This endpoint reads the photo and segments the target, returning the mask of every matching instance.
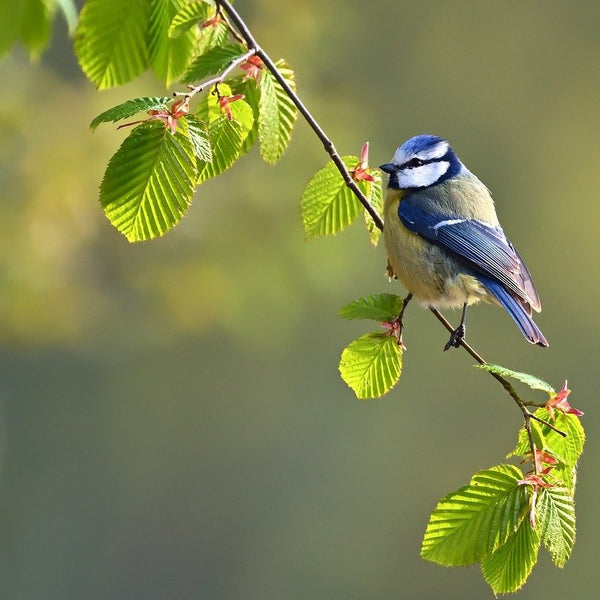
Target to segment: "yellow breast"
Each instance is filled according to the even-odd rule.
[[[465,272],[461,265],[444,251],[406,228],[402,223],[398,215],[399,204],[406,193],[401,190],[389,189],[384,202],[384,239],[390,265],[398,278],[414,296],[425,304],[431,306],[460,306],[466,302],[470,304],[481,299],[486,299],[487,293],[475,277]]]

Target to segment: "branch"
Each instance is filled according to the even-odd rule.
[[[256,54],[256,49],[250,48],[247,52],[233,59],[225,69],[217,76],[196,86],[188,86],[190,92],[174,92],[173,96],[183,96],[189,98],[191,98],[198,93],[212,86],[223,82],[226,77],[239,65],[245,62],[252,56]]]
[[[243,20],[227,0],[217,0],[217,4],[225,13],[245,41],[249,49],[261,58],[266,68],[270,71],[300,112],[308,124],[323,144],[325,150],[329,155],[341,174],[347,187],[352,191],[381,231],[383,231],[383,222],[381,217],[358,187],[340,156],[333,143],[282,75],[268,54],[259,46]]]
[[[232,62],[221,76],[192,89],[192,93],[196,93],[215,83],[219,83],[232,69],[253,54],[259,57],[292,101],[321,142],[342,176],[347,187],[352,191],[371,217],[378,228],[383,232],[384,224],[381,217],[357,186],[331,140],[282,75],[270,57],[259,45],[243,20],[232,6],[228,0],[216,0],[219,13],[227,15],[226,21],[236,39],[242,38],[249,50],[247,54]],[[566,437],[565,433],[535,416],[529,410],[526,403],[518,394],[510,382],[499,374],[488,371],[502,386],[515,402],[523,414],[524,426],[528,436],[534,470],[537,475],[536,447],[531,427],[531,419],[542,422],[561,435]],[[486,364],[485,360],[463,339],[460,345],[480,364]],[[454,328],[436,308],[429,309],[450,333],[454,332]]]

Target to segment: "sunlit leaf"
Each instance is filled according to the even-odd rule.
[[[268,163],[273,164],[279,160],[287,147],[289,143],[294,124],[297,116],[297,110],[295,105],[271,72],[266,69],[262,69],[259,85],[260,90],[258,132],[261,154],[264,160]],[[282,61],[277,61],[276,66],[288,85],[295,91],[294,72]]]
[[[575,510],[573,498],[571,493],[567,488],[552,487],[540,489],[537,504],[537,523],[536,528],[539,532],[542,542],[549,552],[554,563],[559,567],[564,567],[571,553],[575,540]]]
[[[260,94],[255,80],[251,78],[241,77],[237,77],[232,79],[228,79],[232,94],[242,94],[246,103],[252,108],[254,117],[254,123],[258,123],[259,112],[258,105]],[[240,156],[249,151],[258,138],[258,128],[255,124],[249,132],[242,146]]]
[[[346,185],[340,173],[334,163],[330,162],[318,172],[308,183],[301,200],[301,211],[306,237],[311,238],[322,235],[332,235],[336,234],[344,229],[355,220],[362,210],[362,206],[356,197]],[[359,161],[358,157],[352,156],[346,156],[341,159],[349,169],[353,168]]]
[[[138,113],[156,109],[166,109],[168,105],[173,99],[169,97],[142,97],[129,100],[105,111],[94,118],[90,124],[90,129],[95,130],[100,124],[110,122],[116,122],[123,119],[128,118]]]
[[[100,89],[108,88],[128,82],[143,72],[148,64],[148,54],[147,37],[149,17],[149,3],[141,0],[87,0],[81,12],[74,42],[74,49],[81,67],[88,78]]]
[[[169,28],[177,12],[186,5],[186,0],[150,0],[151,9],[148,34],[149,38],[149,47],[150,63],[155,74],[169,86],[174,81],[180,77],[186,69],[195,49],[196,35],[195,31],[189,30],[174,38],[169,37]]]
[[[228,45],[215,47],[208,50],[193,61],[182,78],[183,83],[199,82],[211,75],[220,73],[236,58],[246,53],[246,48],[240,44],[228,44]]]
[[[195,0],[180,8],[170,24],[168,33],[171,38],[177,37],[187,32],[199,22],[204,20],[215,13],[215,9],[214,5],[209,4],[204,0]]]
[[[187,134],[187,123],[182,119],[174,136],[161,122],[154,121],[141,124],[133,130],[109,162],[100,190],[100,201],[111,223],[132,242],[148,239],[162,235],[177,223],[186,212],[192,197],[196,175],[196,162],[193,146]]]
[[[383,294],[373,295],[355,300],[343,307],[339,312],[340,317],[347,319],[370,319],[378,321],[389,321],[398,316],[403,305],[403,299],[395,294],[384,293]]]
[[[447,566],[466,566],[480,561],[505,543],[515,531],[527,513],[529,504],[526,489],[517,482],[523,478],[522,472],[515,466],[504,464],[480,472],[474,475],[469,485],[463,487],[440,500],[430,518],[423,541],[421,552],[422,558]]]
[[[214,6],[209,14],[209,21],[201,24],[198,33],[198,38],[197,42],[196,55],[200,56],[212,48],[224,45],[228,43],[230,36],[229,30],[227,24],[219,20],[210,22],[210,20],[216,13]]]
[[[505,544],[501,546],[491,555],[482,560],[481,569],[485,579],[495,594],[502,594],[514,592],[521,588],[526,581],[536,562],[541,540],[535,529],[531,527],[528,519],[523,519],[515,533],[509,537]]]
[[[550,395],[554,395],[556,393],[550,384],[535,376],[525,373],[517,372],[498,365],[490,364],[487,363],[482,365],[475,365],[476,367],[499,375],[503,377],[509,377],[520,381],[533,389],[545,391]]]
[[[375,210],[379,215],[383,215],[383,199],[381,173],[378,171],[371,173],[375,179],[373,182],[363,181],[358,182],[358,186],[369,201]],[[364,214],[365,222],[371,243],[376,246],[382,233],[369,214],[365,209]]]
[[[217,96],[210,93],[202,105],[198,107],[197,117],[201,120],[208,123],[208,136],[212,149],[212,162],[198,161],[198,184],[223,172],[232,166],[242,154],[245,140],[253,126],[254,118],[252,108],[242,99],[237,100],[228,105],[231,111],[232,119],[228,118],[226,114],[220,110]],[[225,85],[219,85],[220,95],[229,95],[230,91],[229,87]]]
[[[343,351],[339,366],[341,377],[354,392],[359,399],[367,399],[380,397],[389,391],[396,383],[400,377],[402,362],[402,350],[395,337],[382,333],[368,333],[354,341]]]
[[[564,486],[572,490],[575,484],[575,468],[582,453],[585,441],[585,433],[579,418],[575,415],[567,414],[555,410],[555,418],[553,422],[547,409],[541,407],[534,412],[535,416],[546,422],[550,423],[560,431],[566,434],[564,437],[548,426],[542,423],[536,422],[535,427],[543,434],[544,445],[537,448],[549,452],[560,462],[552,471],[552,476],[558,478]],[[519,431],[517,443],[514,449],[508,456],[523,456],[530,452],[528,434],[522,426]]]
[[[188,125],[189,136],[192,142],[196,158],[202,161],[209,162],[212,160],[212,152],[206,124],[192,115],[188,115],[185,119]]]

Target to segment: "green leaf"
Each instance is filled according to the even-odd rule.
[[[182,78],[183,83],[199,82],[211,75],[220,73],[236,58],[246,53],[246,48],[240,44],[229,44],[225,46],[218,46],[210,49],[193,61]]]
[[[301,210],[305,233],[308,239],[322,235],[334,235],[343,230],[355,220],[362,210],[362,206],[356,197],[346,185],[339,171],[333,162],[329,162],[324,168],[320,169],[314,177],[308,183],[301,200]],[[354,156],[346,156],[341,159],[349,169],[354,168],[360,160]]]
[[[140,112],[146,112],[150,110],[155,110],[166,109],[168,105],[173,99],[169,97],[142,97],[129,100],[123,103],[109,109],[103,112],[93,119],[90,124],[90,128],[93,132],[100,124],[110,122],[116,122],[123,119],[128,118]]]
[[[532,425],[538,430],[543,438],[543,446],[536,439],[536,446],[550,453],[559,461],[559,465],[551,471],[551,476],[555,477],[566,487],[572,490],[575,484],[575,468],[584,446],[585,440],[585,433],[578,417],[555,410],[555,419],[553,422],[546,408],[540,408],[535,411],[534,415],[544,421],[552,423],[558,430],[563,432],[567,435],[564,437],[546,425],[542,423],[532,421]],[[517,443],[514,449],[508,456],[523,456],[530,452],[528,434],[522,426],[519,431]]]
[[[128,82],[143,72],[148,64],[147,36],[149,19],[149,3],[143,0],[87,0],[81,11],[74,42],[74,49],[81,67],[88,78],[100,89],[110,88]]]
[[[203,161],[208,162],[212,161],[212,151],[206,125],[201,121],[192,115],[189,115],[184,118],[187,122],[190,139],[192,142],[196,158]]]
[[[215,11],[215,7],[202,0],[196,0],[184,6],[177,12],[170,25],[168,33],[170,38],[177,37],[187,32],[199,22],[203,21],[213,15]]]
[[[358,182],[358,186],[367,198],[373,207],[379,215],[383,215],[383,198],[381,174],[378,170],[370,174],[375,178],[375,182],[362,181]],[[375,246],[377,245],[382,232],[376,225],[369,213],[365,209],[364,213],[365,223],[371,243]]]
[[[489,364],[487,363],[482,365],[475,365],[476,367],[492,373],[495,373],[503,377],[509,377],[520,381],[533,389],[545,391],[552,396],[556,394],[552,386],[543,380],[530,374],[518,372],[508,369],[499,365]]]
[[[260,93],[258,131],[261,155],[267,163],[274,164],[280,159],[289,143],[294,124],[297,117],[297,110],[295,105],[271,72],[263,67],[259,85]],[[295,91],[294,72],[281,60],[275,64],[288,85]]]
[[[212,149],[212,162],[198,160],[198,184],[223,172],[232,166],[242,154],[245,140],[252,128],[254,121],[253,110],[245,101],[240,99],[229,104],[232,115],[231,121],[218,107],[218,100],[214,94],[208,94],[204,104],[200,106],[197,115],[202,121],[208,121],[208,136]],[[227,85],[220,85],[219,89],[222,95],[229,95],[230,91]]]
[[[354,392],[359,399],[367,399],[381,397],[393,387],[400,377],[402,362],[402,350],[395,337],[382,333],[367,333],[354,341],[343,351],[339,366],[341,377]]]
[[[231,88],[231,94],[242,94],[246,103],[252,108],[254,117],[254,123],[258,123],[259,113],[258,105],[260,93],[255,80],[253,78],[237,77],[227,80]],[[258,128],[253,126],[244,141],[240,154],[242,155],[249,151],[258,138]]]
[[[150,0],[151,11],[149,25],[149,45],[150,61],[152,68],[157,77],[164,81],[168,86],[182,75],[187,68],[195,49],[196,35],[195,30],[190,30],[174,38],[169,38],[169,28],[175,16],[186,4],[186,0]]]
[[[177,223],[187,210],[193,194],[196,175],[194,149],[187,132],[187,123],[182,119],[174,136],[161,122],[155,121],[144,123],[133,130],[110,161],[100,188],[100,201],[111,223],[132,242],[149,239],[162,235]]]
[[[47,46],[51,33],[53,11],[50,10],[50,5],[43,0],[26,0],[23,5],[21,20],[21,39],[33,57],[38,57],[43,49]],[[15,4],[13,0],[8,4]]]
[[[208,24],[206,23],[199,29],[197,42],[196,55],[199,56],[203,54],[212,48],[225,45],[229,39],[229,30],[227,24],[221,21]],[[209,19],[216,15],[216,9],[214,6],[209,13]]]
[[[539,535],[531,527],[528,519],[523,519],[515,533],[509,537],[505,544],[500,547],[491,555],[482,560],[481,569],[485,579],[495,594],[508,593],[514,592],[521,588],[526,581],[536,562],[540,544]]]
[[[432,514],[424,536],[421,552],[423,558],[445,566],[466,566],[480,561],[505,543],[515,531],[527,513],[528,503],[526,490],[517,482],[523,478],[522,472],[515,466],[504,464],[476,473],[469,484],[443,498],[438,504]]]
[[[383,294],[373,295],[355,300],[344,306],[339,312],[340,317],[347,319],[370,319],[383,322],[390,321],[399,315],[403,305],[403,299],[395,294],[384,293]]]
[[[575,510],[573,498],[570,491],[566,488],[552,487],[540,489],[536,508],[537,512],[537,520],[536,529],[539,533],[542,542],[549,552],[554,563],[559,567],[564,567],[572,551],[575,540]]]

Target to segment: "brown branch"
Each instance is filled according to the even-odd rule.
[[[383,231],[384,224],[381,217],[358,187],[336,149],[333,143],[284,77],[270,57],[259,45],[243,20],[232,6],[228,0],[216,0],[219,12],[226,15],[228,25],[237,39],[242,38],[249,50],[248,55],[254,54],[260,58],[265,66],[271,73],[287,94],[305,120],[322,143],[325,150],[329,155],[342,176],[346,185],[355,195],[369,214],[379,229]],[[566,436],[566,434],[531,413],[527,408],[528,404],[520,397],[510,382],[499,374],[489,371],[490,375],[498,381],[515,402],[523,414],[524,426],[528,436],[534,470],[537,475],[536,447],[531,427],[531,419],[542,422],[561,435]],[[463,339],[460,344],[480,365],[486,364],[486,360]],[[454,328],[436,308],[431,307],[430,310],[449,332],[453,332]],[[222,77],[202,84],[201,89],[205,89],[209,85],[222,81]],[[227,67],[227,73],[243,60]]]
[[[325,150],[329,155],[342,176],[346,185],[355,195],[369,214],[379,229],[383,231],[383,222],[381,217],[357,185],[340,156],[333,143],[289,84],[270,57],[258,44],[243,20],[227,0],[217,0],[217,4],[220,6],[242,37],[250,50],[254,50],[255,54],[260,57],[265,66],[273,75],[297,108],[300,113],[322,143]]]

